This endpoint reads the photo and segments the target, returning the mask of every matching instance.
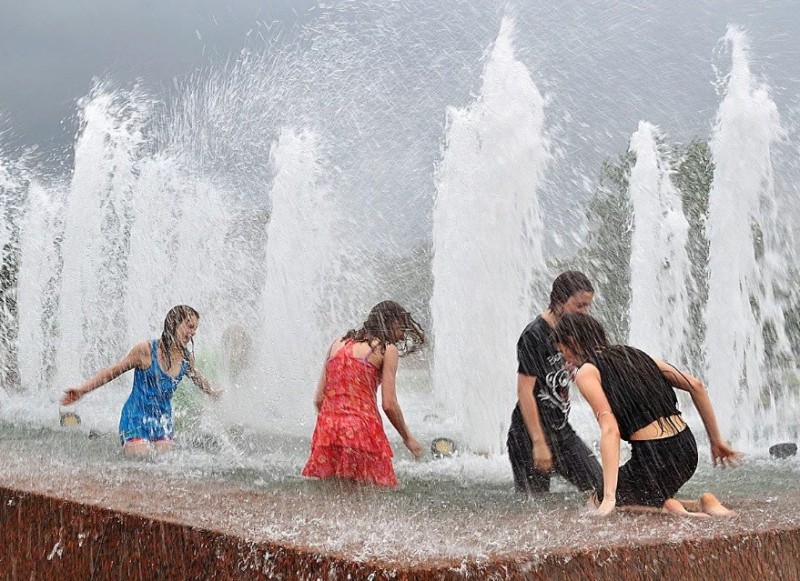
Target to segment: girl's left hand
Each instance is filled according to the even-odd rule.
[[[214,401],[218,401],[224,392],[224,390],[220,389],[211,389],[208,391],[203,392],[208,396]]]
[[[413,437],[409,437],[404,443],[407,448],[411,453],[415,460],[417,460],[421,457],[423,452],[421,446],[417,440]]]
[[[735,467],[739,465],[741,461],[742,454],[732,448],[726,442],[711,442],[711,453],[713,465],[723,468],[728,467]]]

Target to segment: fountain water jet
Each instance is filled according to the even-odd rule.
[[[463,429],[463,438],[473,452],[497,454],[504,449],[505,435],[514,401],[515,342],[531,315],[531,288],[534,271],[544,269],[542,250],[542,224],[536,192],[549,157],[548,142],[543,130],[545,99],[540,94],[527,68],[515,58],[513,49],[514,21],[506,18],[485,66],[480,95],[465,109],[449,108],[444,156],[438,168],[433,225],[433,293],[431,302],[434,330],[434,389],[441,401],[454,412]]]
[[[56,384],[62,386],[76,385],[90,374],[117,359],[130,345],[123,308],[127,283],[126,270],[128,251],[126,231],[129,226],[132,187],[135,179],[137,151],[143,141],[141,130],[146,111],[141,101],[134,96],[109,92],[98,86],[82,109],[83,131],[75,147],[75,166],[65,212],[65,229],[61,252],[63,259],[58,322],[59,336],[56,352]]]
[[[670,555],[674,567],[685,567],[686,557],[705,559],[703,571],[717,571],[721,561],[740,565],[774,563],[775,558],[792,562],[793,550],[778,550],[781,543],[760,544],[770,532],[749,536],[749,531],[764,524],[764,513],[774,520],[765,525],[796,525],[795,521],[781,519],[777,512],[795,505],[792,502],[769,504],[773,499],[763,500],[765,490],[771,495],[778,486],[773,477],[776,472],[786,481],[781,491],[796,491],[794,465],[757,465],[748,477],[711,474],[706,464],[706,471],[691,482],[692,491],[711,482],[712,487],[758,497],[741,503],[745,518],[733,523],[682,523],[677,528],[674,522],[647,517],[627,517],[602,522],[591,521],[578,511],[582,501],[554,483],[555,495],[520,504],[510,498],[510,473],[506,459],[496,453],[487,459],[472,454],[419,464],[404,460],[398,453],[397,471],[405,487],[387,494],[353,498],[329,494],[311,484],[297,481],[302,457],[307,453],[309,428],[297,423],[295,431],[302,431],[302,435],[279,433],[279,420],[303,417],[313,418],[313,408],[309,399],[324,351],[316,352],[316,328],[322,329],[319,334],[327,342],[333,337],[326,333],[325,322],[302,320],[303,338],[293,343],[291,339],[296,336],[290,324],[288,341],[296,350],[278,353],[274,358],[287,357],[287,361],[270,361],[277,368],[294,370],[292,357],[309,353],[311,380],[298,380],[300,393],[275,391],[283,386],[274,386],[266,373],[255,374],[252,386],[258,395],[252,398],[230,389],[222,404],[236,406],[232,419],[239,420],[244,413],[264,432],[255,435],[247,432],[230,455],[226,447],[221,454],[179,446],[167,461],[131,466],[118,458],[118,447],[113,432],[119,406],[103,408],[111,434],[90,440],[78,432],[34,428],[32,431],[14,424],[17,419],[5,404],[2,416],[12,418],[13,428],[0,423],[0,429],[9,429],[14,438],[0,438],[0,453],[3,459],[3,481],[19,485],[30,480],[47,487],[54,478],[57,485],[49,489],[64,497],[76,493],[74,483],[85,487],[79,497],[71,497],[84,504],[71,506],[69,514],[76,516],[61,522],[46,515],[58,515],[61,504],[44,501],[37,504],[43,515],[41,521],[22,495],[8,495],[1,504],[9,522],[35,523],[38,545],[16,537],[7,543],[9,547],[35,547],[28,555],[35,555],[34,566],[52,566],[58,574],[62,549],[65,559],[75,559],[91,567],[98,563],[110,567],[119,562],[114,551],[124,550],[137,541],[141,525],[126,519],[122,532],[131,536],[122,537],[108,533],[110,529],[94,528],[89,535],[81,528],[83,505],[97,502],[98,498],[109,498],[117,494],[113,507],[118,512],[141,511],[158,532],[152,539],[155,552],[141,552],[149,557],[148,566],[161,566],[162,561],[151,557],[163,548],[163,527],[158,531],[158,520],[147,518],[163,516],[174,520],[179,505],[187,522],[196,526],[219,527],[237,539],[267,538],[280,546],[275,552],[272,545],[262,551],[245,552],[254,547],[243,541],[242,552],[227,552],[225,563],[241,573],[242,565],[268,567],[286,565],[274,561],[274,555],[283,552],[282,546],[304,543],[312,550],[306,553],[317,577],[325,555],[341,554],[347,563],[358,562],[358,573],[369,574],[370,559],[397,559],[400,575],[421,564],[427,567],[429,559],[447,559],[437,572],[455,576],[458,571],[476,571],[475,577],[484,569],[474,563],[487,563],[498,566],[490,571],[500,574],[519,571],[521,576],[533,570],[545,558],[559,575],[570,565],[576,573],[620,571],[634,576],[646,569],[639,569],[639,563],[652,568],[654,563],[666,568],[666,555]],[[440,136],[441,111],[443,104],[468,101],[465,90],[459,90],[477,75],[472,72],[481,50],[470,52],[475,46],[484,47],[487,40],[471,32],[482,27],[472,22],[463,30],[457,28],[459,18],[475,19],[467,9],[443,20],[448,33],[462,41],[459,45],[427,45],[431,37],[448,37],[435,27],[408,26],[414,34],[398,39],[393,27],[380,19],[379,35],[363,35],[363,19],[348,21],[347,34],[334,35],[313,46],[314,58],[297,67],[297,77],[279,77],[286,84],[260,80],[255,90],[246,84],[251,70],[240,71],[241,80],[250,92],[209,95],[212,102],[215,97],[223,97],[216,112],[220,116],[207,125],[202,123],[204,115],[211,115],[201,102],[197,115],[189,121],[200,133],[207,131],[205,145],[219,144],[219,135],[213,132],[224,125],[227,146],[236,153],[239,164],[229,163],[222,150],[199,150],[198,157],[212,158],[208,166],[198,162],[179,148],[160,151],[157,140],[151,142],[156,153],[144,152],[135,160],[136,188],[147,188],[146,183],[163,184],[170,197],[174,195],[201,206],[211,183],[220,188],[218,194],[211,195],[210,211],[217,213],[215,199],[235,216],[236,225],[245,211],[235,205],[236,197],[228,198],[231,189],[240,197],[239,185],[249,194],[255,192],[265,198],[270,185],[263,182],[266,175],[271,181],[274,174],[291,173],[292,159],[307,160],[297,164],[315,174],[319,169],[322,184],[310,185],[296,171],[294,177],[286,175],[284,192],[289,196],[279,196],[276,189],[268,244],[276,243],[272,250],[263,247],[264,252],[275,252],[271,258],[250,260],[247,254],[235,263],[255,273],[253,280],[266,280],[266,269],[293,273],[290,242],[280,242],[279,232],[290,223],[308,228],[308,220],[298,221],[291,206],[300,203],[292,198],[293,188],[302,190],[303,193],[335,190],[338,199],[346,198],[349,205],[363,209],[363,214],[353,216],[359,224],[370,224],[372,237],[361,247],[354,241],[356,258],[365,255],[357,252],[369,244],[383,248],[409,242],[405,239],[397,241],[409,231],[408,223],[425,232],[431,226],[427,214],[429,188],[415,186],[430,183],[430,161],[436,154],[425,148],[426,139],[435,143]],[[519,136],[517,124],[499,116],[496,125],[478,123],[469,130],[463,128],[490,100],[492,93],[501,93],[497,85],[493,89],[485,81],[482,97],[463,110],[453,110],[450,126],[463,129],[466,137],[458,133],[448,136],[448,145],[461,156],[451,156],[449,149],[444,154],[437,180],[471,192],[479,185],[507,192],[512,182],[535,185],[535,194],[525,202],[552,197],[554,206],[578,206],[572,196],[581,184],[573,182],[559,189],[559,183],[545,184],[527,174],[528,166],[514,161],[520,142],[530,145],[542,138],[541,125],[530,124],[531,116],[518,116],[536,131]],[[225,266],[212,270],[207,285],[214,291],[208,297],[215,307],[206,315],[238,320],[265,310],[264,343],[270,340],[286,341],[286,336],[270,336],[269,319],[273,303],[261,292],[263,283],[241,296],[259,296],[234,313],[213,314],[215,309],[239,306],[239,302],[219,297],[242,285],[232,280],[236,270]],[[501,366],[493,367],[495,375],[481,385],[481,389],[492,389],[498,398],[513,398],[513,340],[531,315],[529,305],[519,309],[519,320],[506,325],[504,311],[495,314],[507,330],[510,338],[485,338],[488,345],[499,345],[509,359]],[[186,212],[183,235],[187,241],[201,242],[201,237],[191,238],[191,227],[208,235],[213,243],[206,249],[195,252],[208,261],[226,261],[233,251],[223,245],[223,255],[210,255],[218,250],[219,242],[232,239],[233,223],[226,223],[229,217],[220,213],[222,223],[212,232],[207,217]],[[314,127],[314,133],[325,137],[309,140],[304,146],[296,132],[293,139],[288,130],[275,148],[275,162],[272,167],[262,163],[264,141],[271,142],[282,126]],[[320,107],[305,110],[302,103],[296,108],[277,108],[288,119],[280,123],[263,109],[258,99],[270,100],[273,88],[289,101],[302,101],[304,96]],[[353,288],[370,287],[371,264],[353,263],[352,272],[334,272],[335,283],[347,282]],[[193,553],[198,544],[204,547],[204,563],[221,565],[220,553],[207,549],[220,547],[216,540],[202,535],[199,543],[183,545],[184,550],[169,551],[169,556]],[[498,421],[487,428],[491,445],[502,448],[503,425],[514,402],[496,405]],[[493,182],[484,179],[469,161],[493,166],[497,159],[512,159],[507,174],[498,174]],[[202,347],[214,349],[215,334],[221,327],[205,323],[197,340]],[[163,485],[164,498],[140,491],[142,474]],[[278,302],[286,298],[278,295],[281,284],[295,293],[298,288],[288,275],[275,275],[273,292]],[[427,82],[432,74],[442,74],[443,69],[466,81],[436,84]],[[423,9],[401,3],[377,7],[376,12],[405,13],[406,8],[428,12],[429,7]],[[347,44],[369,36],[369,42],[378,47],[374,53],[346,48]],[[108,559],[97,558],[95,539],[113,539]],[[516,296],[502,294],[506,289],[495,289],[504,302],[499,309],[517,312]],[[466,333],[454,333],[455,349],[472,348],[467,338],[472,334],[472,325]],[[505,106],[518,106],[527,93],[518,90],[507,93]],[[718,533],[728,537],[717,543],[697,544],[698,531],[707,536]],[[580,167],[580,150],[583,143],[591,144],[591,135],[586,142],[571,143],[569,162],[576,161]],[[485,245],[501,238],[500,232],[476,230]],[[599,132],[611,136],[613,121],[602,114]],[[429,61],[409,59],[400,63],[396,55],[432,54]],[[520,137],[504,149],[498,144],[503,138],[501,130]],[[304,66],[313,67],[319,61],[329,66],[312,71],[316,74],[308,83]],[[519,43],[524,50],[505,60],[509,64],[523,59],[528,38]],[[110,482],[117,487],[123,481],[129,486],[124,494],[105,490]],[[333,236],[335,242],[356,238],[354,230]],[[457,229],[458,221],[450,215],[434,216]],[[153,235],[161,240],[160,229],[173,222],[154,222]],[[477,178],[469,183],[458,182],[458,170]],[[192,248],[185,248],[181,264],[192,264]],[[145,235],[146,219],[131,221],[131,229],[140,228]],[[474,284],[476,274],[468,272],[460,287]],[[414,420],[413,426],[424,425],[416,408],[408,419]],[[201,195],[182,198],[198,182]],[[471,425],[477,433],[487,424],[479,417]],[[485,362],[477,359],[467,362],[471,369],[481,369]],[[348,569],[331,567],[327,573],[341,577]],[[313,202],[306,216],[323,217]],[[454,390],[445,392],[443,399],[456,400],[460,394]],[[509,29],[504,27],[495,47],[501,47]],[[480,197],[477,202],[492,204],[501,198]],[[48,382],[43,386],[53,394],[61,387]],[[137,258],[128,255],[127,278]],[[402,48],[422,46],[421,52],[399,52]],[[336,172],[336,182],[328,182],[326,169]],[[135,244],[141,249],[145,246],[147,235],[140,236]],[[482,297],[475,303],[471,294],[463,304],[485,304]],[[326,264],[326,261],[311,257],[315,269]],[[630,561],[631,552],[640,548],[640,560]],[[302,303],[303,313],[314,310],[307,299]],[[437,299],[441,305],[449,299],[440,289]],[[437,272],[446,280],[445,265],[437,264]],[[387,193],[396,193],[391,206],[386,206]],[[186,540],[179,530],[167,537]],[[321,155],[319,143],[333,144]],[[212,87],[212,91],[230,91],[230,86]],[[393,179],[397,176],[414,175],[406,182]],[[507,262],[522,262],[523,259],[502,256]],[[192,273],[184,272],[193,285],[198,284]],[[537,242],[540,229],[528,232]],[[267,354],[265,345],[259,346],[258,355]],[[535,168],[540,171],[544,164],[539,157]],[[391,285],[380,286],[379,291],[391,291]],[[464,55],[453,67],[453,56]],[[15,561],[24,569],[30,561]],[[128,321],[128,328],[145,323]],[[516,283],[525,279],[510,277],[517,290]],[[392,36],[393,45],[387,47],[386,38]],[[245,125],[247,139],[239,139]],[[420,71],[426,82],[416,82]],[[280,384],[279,372],[271,376]],[[225,281],[215,273],[226,272]],[[500,60],[496,50],[490,58]],[[33,222],[46,223],[46,216]],[[454,293],[449,300],[462,300]],[[47,544],[42,556],[39,545]],[[339,333],[343,328],[335,324],[334,330]],[[422,392],[428,388],[426,383],[418,389]],[[165,207],[170,207],[169,199],[163,200]],[[494,30],[495,22],[485,19]],[[364,111],[364,101],[372,107]],[[376,230],[387,236],[374,236]],[[76,528],[63,528],[63,522]],[[417,30],[431,36],[416,35]],[[139,267],[147,266],[143,257]],[[612,153],[603,147],[603,155]],[[198,558],[190,564],[198,567]],[[378,237],[381,244],[371,244]],[[27,236],[37,235],[30,229]],[[764,553],[755,552],[768,546]],[[266,220],[259,222],[266,229]],[[446,232],[438,231],[447,240]],[[2,533],[10,534],[7,526]]]
[[[263,318],[259,352],[262,358],[259,374],[264,380],[253,403],[259,403],[255,407],[249,406],[255,413],[249,420],[257,425],[263,422],[265,413],[269,416],[272,426],[290,430],[309,429],[309,422],[314,419],[310,410],[325,351],[334,331],[323,325],[323,310],[329,298],[329,274],[335,270],[339,248],[334,240],[332,227],[335,222],[335,211],[325,179],[325,169],[318,137],[310,131],[283,129],[270,157],[276,176],[271,192],[272,210],[269,223],[266,257],[266,281],[262,299]]]
[[[631,169],[629,189],[633,207],[633,232],[631,244],[631,295],[629,343],[654,356],[682,365],[686,363],[686,329],[689,305],[687,286],[690,282],[690,266],[686,248],[689,225],[684,215],[679,191],[672,182],[668,158],[659,142],[662,138],[658,129],[647,122],[640,122],[638,131],[631,138],[630,151],[636,154],[636,163]]]
[[[32,182],[28,187],[26,208],[20,229],[24,233],[37,232],[37,236],[29,235],[21,237],[20,262],[23,267],[18,274],[19,355],[21,382],[27,392],[40,392],[53,381],[55,365],[55,330],[59,294],[55,288],[60,276],[59,239],[63,236],[64,228],[63,211],[64,206],[63,193],[56,187],[46,188],[38,182]]]
[[[771,403],[763,399],[768,390],[765,355],[764,326],[770,324],[776,335],[775,351],[789,352],[781,307],[776,309],[775,287],[778,283],[776,262],[786,269],[778,243],[781,231],[774,212],[764,211],[775,203],[772,156],[776,142],[782,132],[777,108],[766,87],[753,78],[749,66],[747,37],[740,29],[730,26],[723,42],[730,47],[732,66],[725,85],[726,93],[720,106],[710,145],[715,165],[713,184],[709,196],[708,238],[710,243],[709,258],[709,293],[706,314],[706,350],[709,389],[713,392],[724,433],[733,433],[747,441],[756,440],[759,421],[754,417]]]

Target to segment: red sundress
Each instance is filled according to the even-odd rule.
[[[323,403],[318,414],[312,439],[310,456],[302,472],[303,476],[319,478],[341,478],[369,484],[390,487],[398,485],[392,465],[393,453],[389,444],[377,406],[377,390],[382,372],[365,358],[356,358],[353,354],[353,342],[347,342],[326,362],[326,380]]]

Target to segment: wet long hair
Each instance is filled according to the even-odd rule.
[[[175,336],[178,326],[187,319],[191,317],[195,318],[199,320],[200,316],[198,312],[192,307],[185,305],[177,305],[170,309],[165,318],[160,341],[167,365],[168,370],[171,366],[171,359],[170,355],[172,347],[178,343]],[[182,359],[189,361],[189,351],[186,347],[182,347]],[[191,340],[192,352],[194,349],[193,337]]]
[[[590,358],[591,354],[608,349],[610,345],[604,328],[601,323],[589,315],[581,313],[566,313],[559,320],[552,333],[552,341],[556,344],[560,343],[570,347],[582,362]]]
[[[349,330],[342,339],[343,341],[368,342],[373,350],[384,354],[387,344],[394,344],[398,346],[398,351],[403,355],[413,352],[424,344],[426,340],[424,331],[407,310],[397,303],[390,300],[385,300],[375,305],[360,328]],[[405,336],[399,340],[393,336],[395,323],[399,325]]]
[[[565,271],[556,277],[552,285],[549,308],[551,311],[555,312],[557,308],[565,303],[574,295],[580,292],[595,292],[593,285],[585,275],[578,271]]]
[[[610,345],[602,324],[589,315],[581,313],[567,313],[559,320],[553,332],[552,339],[554,343],[566,345],[573,351],[581,363],[586,362],[597,364],[601,358],[614,370],[625,383],[626,394],[637,401],[639,407],[657,418],[660,429],[665,432],[668,426],[679,432],[679,428],[666,414],[677,410],[677,402],[674,390],[652,357],[634,348],[622,345]],[[653,386],[664,385],[667,391],[657,392],[652,391]]]

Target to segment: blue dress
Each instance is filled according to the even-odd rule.
[[[174,378],[163,371],[158,361],[157,353],[158,339],[151,341],[151,366],[144,370],[135,368],[132,392],[123,407],[119,424],[120,440],[122,444],[130,440],[141,439],[149,441],[168,440],[173,438],[174,430],[171,400],[178,385],[188,369],[188,362],[183,360],[178,374]]]

